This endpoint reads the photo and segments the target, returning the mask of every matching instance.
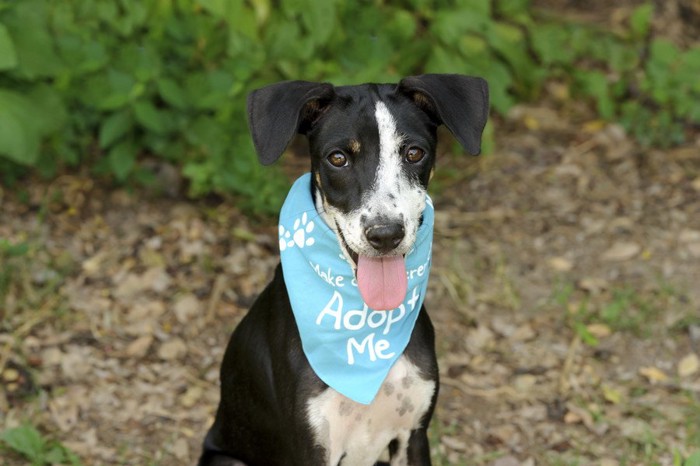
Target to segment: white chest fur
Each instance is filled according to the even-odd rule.
[[[316,443],[326,449],[327,466],[336,466],[342,458],[342,466],[371,466],[377,461],[393,439],[398,440],[399,450],[391,462],[391,466],[407,465],[406,448],[411,431],[418,427],[421,419],[428,409],[435,389],[434,381],[422,379],[417,367],[407,360],[405,356],[401,356],[391,369],[378,394],[370,405],[358,404],[330,388],[307,402],[307,414],[309,423],[315,436]]]

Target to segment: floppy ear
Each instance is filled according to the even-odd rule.
[[[334,93],[332,85],[327,83],[317,83],[302,81],[288,81],[267,86],[252,92],[248,95],[247,104],[248,124],[260,162],[265,165],[272,164],[281,156],[288,144],[297,132],[303,131],[319,115]]]
[[[427,74],[418,76],[408,77],[400,81],[398,89],[412,98],[416,104],[439,122],[446,126],[465,149],[472,155],[479,155],[481,148],[481,136],[487,120],[489,104],[487,82],[482,78],[451,74]]]

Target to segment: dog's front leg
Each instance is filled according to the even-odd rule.
[[[406,450],[406,456],[407,462],[402,462],[400,457],[391,460],[391,466],[397,466],[406,464],[410,466],[431,466],[430,451],[430,447],[426,428],[420,428],[413,431],[410,436]]]

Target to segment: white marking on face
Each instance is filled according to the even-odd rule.
[[[375,223],[379,218],[404,225],[405,237],[393,253],[404,256],[410,249],[415,241],[421,215],[425,207],[426,192],[418,180],[410,179],[404,170],[401,149],[404,138],[398,131],[395,119],[384,102],[378,101],[375,107],[375,115],[379,137],[379,162],[372,187],[368,192],[364,193],[360,208],[348,213],[343,213],[329,205],[325,205],[324,218],[328,224],[341,230],[348,246],[354,251],[362,255],[373,256],[379,255],[365,238],[364,231],[367,225]]]
[[[391,466],[407,465],[407,446],[411,431],[419,427],[421,420],[429,408],[435,388],[435,382],[421,378],[419,369],[402,355],[393,366],[375,399],[370,405],[362,405],[347,398],[334,390],[329,388],[307,402],[307,418],[317,444],[325,449],[327,465],[337,465],[341,458],[344,466],[364,466],[376,463],[392,440],[398,439],[398,450],[391,462]]]

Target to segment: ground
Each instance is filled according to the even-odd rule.
[[[440,397],[431,433],[435,465],[672,465],[689,456],[700,444],[700,136],[678,149],[641,149],[616,125],[604,124],[571,103],[552,102],[516,108],[496,124],[496,150],[478,158],[455,154],[453,143],[443,145],[433,186],[436,211],[434,262],[426,304],[436,328],[441,377]],[[84,465],[193,464],[218,402],[218,369],[228,336],[271,275],[278,259],[275,219],[248,219],[230,202],[162,198],[142,191],[106,190],[85,176],[64,176],[50,183],[32,182],[24,188],[0,191],[0,318],[0,368],[4,367],[0,395],[0,431],[26,423],[36,426],[47,441],[57,441],[77,454]],[[287,156],[285,170],[292,177],[304,170],[305,161]],[[5,465],[25,464],[22,457],[4,448]]]

